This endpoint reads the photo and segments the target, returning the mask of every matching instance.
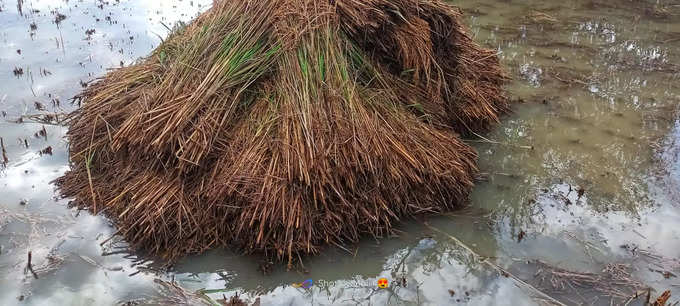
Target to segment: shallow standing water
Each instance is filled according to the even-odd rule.
[[[9,163],[0,167],[0,305],[78,305],[212,303],[239,292],[241,298],[264,305],[398,305],[619,304],[642,305],[648,290],[653,299],[670,289],[675,303],[680,295],[680,128],[679,116],[680,85],[680,1],[505,1],[499,0],[457,1],[477,41],[496,50],[514,80],[508,87],[510,96],[521,102],[485,140],[470,139],[480,153],[480,166],[485,178],[474,190],[469,208],[440,217],[403,223],[401,236],[347,246],[349,252],[333,249],[304,263],[306,267],[287,272],[282,266],[263,277],[260,258],[218,250],[192,257],[166,269],[126,251],[125,242],[111,237],[115,230],[105,218],[68,208],[68,199],[58,200],[51,182],[69,168],[64,127],[39,122],[41,114],[61,114],[74,110],[68,99],[108,69],[128,65],[154,49],[177,21],[188,21],[209,7],[212,1],[160,1],[122,0],[96,1],[0,0],[0,130]],[[38,279],[25,269],[29,250]],[[308,290],[291,285],[311,278],[315,284]],[[378,289],[375,282],[383,276],[390,281],[389,289]]]

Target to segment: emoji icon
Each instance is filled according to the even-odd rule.
[[[307,279],[309,280],[305,280],[301,285],[301,287],[305,289],[309,289],[312,285],[313,283],[312,279]]]
[[[388,287],[388,280],[385,278],[380,278],[379,280],[378,278],[377,284],[379,288],[384,289]]]

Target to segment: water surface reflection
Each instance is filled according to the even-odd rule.
[[[521,3],[492,0],[455,2],[462,7],[477,41],[500,51],[503,62],[515,80],[507,87],[514,99],[524,101],[488,137],[501,145],[470,139],[480,153],[480,165],[486,179],[473,192],[470,207],[448,215],[402,224],[403,235],[379,241],[367,240],[343,250],[331,249],[290,272],[274,266],[266,277],[259,270],[267,266],[258,256],[242,256],[223,249],[188,258],[167,269],[152,261],[126,252],[125,242],[109,238],[116,231],[105,218],[68,208],[68,199],[58,200],[50,182],[69,168],[63,127],[36,122],[34,114],[62,114],[75,110],[68,100],[85,85],[111,68],[129,65],[155,48],[176,21],[187,21],[210,6],[211,0],[121,1],[64,1],[30,0],[0,2],[0,88],[0,135],[5,143],[9,163],[0,173],[0,305],[53,305],[137,303],[209,303],[239,293],[242,299],[267,305],[419,305],[470,304],[474,305],[549,304],[551,296],[566,304],[596,304],[625,303],[638,287],[616,287],[616,294],[585,288],[558,288],[538,276],[558,268],[604,276],[614,264],[629,281],[653,287],[652,296],[677,287],[680,251],[680,126],[677,115],[679,102],[680,4],[675,1],[526,1]],[[30,250],[38,279],[23,269]],[[290,284],[312,278],[316,284],[307,290]],[[374,285],[381,276],[391,280],[390,289],[379,289]],[[51,154],[39,153],[50,146]]]

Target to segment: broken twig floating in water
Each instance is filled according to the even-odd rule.
[[[117,231],[108,238],[101,242],[100,245],[101,246],[102,246],[108,242],[120,233],[120,229],[119,231]]]
[[[4,144],[4,141],[2,137],[0,137],[0,148],[2,153],[2,157],[3,163],[2,161],[3,166],[7,166],[8,160],[9,162],[6,151]]]
[[[26,269],[27,270],[31,272],[35,279],[37,279],[39,278],[37,273],[34,270],[32,264],[32,253],[30,250],[28,253],[28,259]]]
[[[665,306],[667,302],[670,298],[671,296],[671,292],[670,290],[666,290],[660,295],[654,303],[653,306]]]
[[[38,123],[50,125],[60,126],[64,125],[64,120],[68,115],[64,113],[48,113],[46,114],[33,114],[25,115],[21,116],[21,122],[27,119],[28,120]]]
[[[478,137],[482,139],[480,140],[465,140],[463,141],[469,142],[473,142],[486,143],[495,144],[512,147],[530,150],[532,150],[535,148],[532,146],[517,145],[515,144],[505,143],[491,140],[484,137],[476,133],[473,132],[471,133]]]

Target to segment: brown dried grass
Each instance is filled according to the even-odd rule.
[[[222,1],[185,28],[177,30],[147,58],[132,66],[112,71],[77,96],[83,107],[68,117],[72,169],[57,181],[64,196],[74,197],[78,205],[110,216],[132,246],[170,259],[215,247],[232,246],[292,261],[295,255],[317,253],[322,245],[356,242],[361,235],[384,236],[393,232],[394,223],[407,216],[451,210],[465,201],[476,173],[476,152],[458,138],[458,133],[487,129],[509,107],[500,87],[505,79],[494,52],[477,46],[465,33],[458,10],[435,0],[362,1],[262,0]]]

